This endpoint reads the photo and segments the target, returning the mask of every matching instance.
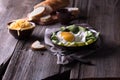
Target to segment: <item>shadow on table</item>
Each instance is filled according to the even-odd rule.
[[[105,42],[103,38],[105,37],[101,36],[100,35],[99,49],[95,51],[96,52],[92,54],[85,57],[86,58],[90,58],[94,59],[95,58],[96,59],[97,57],[97,59],[109,57],[115,55],[119,55],[120,49],[120,45],[118,44],[117,43],[117,42],[111,40],[111,42],[108,38],[108,43],[106,40]]]
[[[43,34],[42,36],[32,35],[31,35],[30,39],[33,40],[38,40],[43,41]]]
[[[70,72],[70,70],[69,70],[67,71],[66,71],[62,73],[57,74],[44,79],[41,80],[69,80]]]

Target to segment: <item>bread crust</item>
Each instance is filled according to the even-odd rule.
[[[49,15],[53,12],[65,7],[69,5],[69,0],[47,0],[43,1],[38,4],[34,6],[34,10],[40,7],[44,7],[45,9],[43,12],[38,14],[34,16],[34,14],[32,17],[28,16],[29,20],[35,22],[35,23],[39,23],[40,22],[40,18],[44,16]],[[53,20],[52,24],[55,20],[53,19],[52,22]],[[41,21],[41,23],[42,23],[42,22]],[[48,23],[49,23],[49,22],[48,21]],[[51,23],[51,22],[50,21],[50,23]],[[46,23],[45,22],[45,24],[46,24]]]
[[[69,5],[70,1],[69,3],[69,0],[46,0],[34,6],[34,9],[41,6],[50,6],[51,7],[53,11],[55,11],[59,9],[63,8]]]

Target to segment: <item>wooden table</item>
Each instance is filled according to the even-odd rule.
[[[101,36],[101,40],[102,46],[101,44],[101,49],[94,54],[93,54],[89,56],[85,58],[89,60],[90,60],[96,65],[90,66],[79,63],[77,63],[69,67],[64,66],[56,64],[56,57],[50,54],[50,52],[46,50],[47,51],[32,51],[30,47],[31,44],[36,40],[38,40],[44,43],[44,32],[47,27],[61,26],[59,25],[62,25],[58,23],[53,25],[44,26],[38,25],[35,29],[30,39],[25,41],[26,40],[17,40],[12,37],[8,32],[6,28],[7,27],[6,23],[12,20],[24,17],[30,12],[33,10],[33,6],[43,0],[0,0],[0,66],[0,71],[1,77],[3,74],[3,80],[39,80],[43,79],[50,80],[64,80],[66,77],[66,80],[69,79],[87,79],[92,78],[90,79],[97,78],[120,78],[120,57],[119,59],[120,53],[120,4],[120,0],[70,0],[71,2],[72,3],[68,6],[79,7],[81,11],[81,16],[85,16],[87,17],[86,21],[81,19],[76,22],[79,23],[87,23],[91,25],[100,32]]]

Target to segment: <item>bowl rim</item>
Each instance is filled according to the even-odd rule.
[[[79,46],[69,46],[59,45],[54,43],[51,38],[52,37],[52,33],[50,36],[50,39],[51,41],[55,46],[68,48],[72,48],[85,47],[89,46],[95,43],[99,40],[99,32],[98,32],[92,28],[93,27],[88,27],[82,26],[78,24],[77,23],[77,27],[80,26],[85,28],[89,30],[90,31],[91,30],[95,31],[95,32],[97,36],[97,32],[98,33],[98,37],[96,37],[96,40],[91,43],[87,45]],[[55,32],[55,33],[62,30],[60,30],[60,29],[56,31]],[[85,42],[84,43],[85,45]]]
[[[32,29],[34,29],[36,25],[35,24],[35,23],[29,21],[27,22],[31,22],[29,23],[33,25],[32,26],[28,28],[15,29],[13,29],[9,27],[11,23],[15,22],[17,20],[14,20],[7,23],[7,28],[11,30],[15,30],[20,31],[18,30],[22,31]]]

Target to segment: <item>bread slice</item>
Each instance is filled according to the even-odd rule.
[[[37,19],[45,15],[45,9],[47,8],[40,6],[42,7],[39,7],[35,9],[30,13],[28,15],[29,20]]]
[[[40,6],[36,8],[34,8],[34,10],[29,14],[28,15],[28,20],[31,21],[36,22],[34,23],[39,23],[41,17],[48,15],[52,12],[52,8],[51,7],[46,5],[47,6]]]
[[[31,46],[32,49],[35,50],[45,50],[47,48],[43,45],[37,40],[38,41],[33,42],[33,44]]]
[[[41,25],[48,25],[53,24],[57,22],[58,22],[58,18],[57,15],[46,15],[48,16],[41,17],[40,22]]]
[[[52,20],[52,19],[51,15],[46,15],[48,16],[44,16],[40,18],[40,22],[46,23]]]

